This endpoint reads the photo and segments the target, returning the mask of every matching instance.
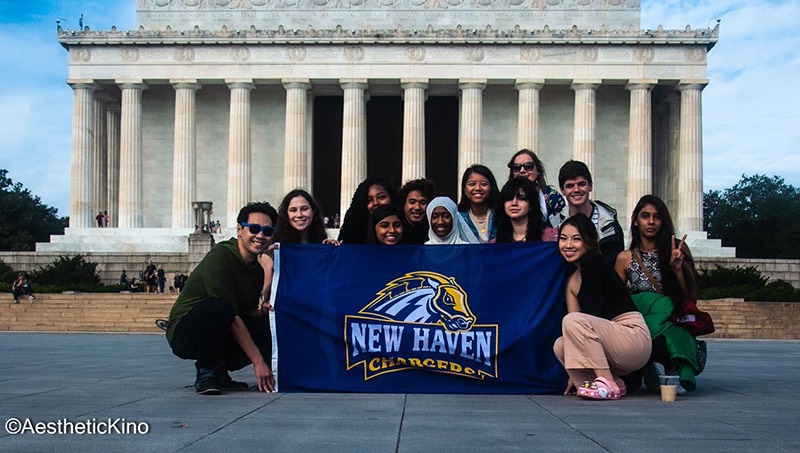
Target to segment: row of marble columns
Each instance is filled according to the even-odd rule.
[[[97,206],[107,206],[114,227],[133,228],[143,227],[143,206],[142,91],[148,87],[143,81],[118,82],[123,97],[118,109],[110,98],[94,92],[98,87],[90,81],[71,81],[74,92],[72,167],[71,227],[92,227]],[[677,144],[668,171],[678,169],[676,225],[679,231],[702,231],[702,125],[701,92],[707,81],[680,81],[677,86],[680,95]],[[191,203],[196,199],[196,91],[202,87],[196,80],[170,80],[176,92],[175,105],[172,216],[172,228],[192,228],[194,219]],[[251,200],[251,91],[257,87],[252,80],[225,80],[230,90],[227,210],[228,227],[233,226],[239,208]],[[283,79],[286,94],[284,192],[300,187],[312,190],[312,121],[313,97],[311,82],[306,79]],[[628,213],[642,195],[653,192],[653,162],[651,93],[658,80],[629,80],[630,102],[628,172]],[[358,184],[367,177],[366,104],[368,96],[368,79],[341,79],[340,84],[344,92],[341,185],[341,213],[345,211]],[[402,177],[403,181],[425,177],[425,105],[428,79],[402,79],[404,107]],[[461,95],[458,174],[471,164],[483,162],[483,93],[487,79],[459,80]],[[593,174],[596,154],[596,93],[601,80],[575,80],[570,87],[575,92],[573,158],[585,162]],[[530,149],[539,154],[539,94],[544,85],[544,79],[517,80],[515,86],[519,93],[517,147]]]

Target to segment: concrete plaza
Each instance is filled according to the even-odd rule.
[[[0,451],[26,452],[61,451],[103,452],[114,451],[218,451],[325,452],[508,451],[652,452],[665,451],[800,451],[800,397],[800,341],[710,340],[708,367],[698,379],[698,390],[671,403],[662,403],[657,395],[643,391],[614,402],[595,402],[557,395],[505,396],[461,395],[373,394],[231,393],[220,396],[197,396],[193,390],[194,364],[173,357],[161,335],[2,333],[0,337],[0,418],[6,425],[0,432]],[[105,430],[104,423],[124,418],[115,427],[130,434],[9,434],[20,423],[55,422],[66,419],[73,423],[94,419],[97,430]],[[250,367],[234,374],[235,379],[254,382]],[[135,426],[148,433],[137,435],[130,422],[143,423]]]

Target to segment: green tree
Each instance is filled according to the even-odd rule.
[[[755,258],[800,258],[800,190],[785,183],[783,178],[777,176],[769,177],[757,174],[752,176],[742,175],[742,179],[734,186],[723,191],[710,191],[704,195],[704,226],[710,238],[721,239],[724,246],[736,246],[738,257]]]
[[[0,168],[0,223],[0,251],[34,251],[36,242],[49,242],[50,235],[63,234],[67,223],[67,218],[63,217],[59,218],[56,209],[43,204],[38,196],[34,195],[27,189],[23,188],[21,183],[14,183],[8,176],[8,170]]]
[[[97,263],[86,261],[82,255],[76,255],[72,257],[64,255],[54,260],[52,264],[46,265],[41,267],[32,273],[31,277],[37,284],[58,285],[62,286],[67,285],[100,286],[100,278],[97,272]]]

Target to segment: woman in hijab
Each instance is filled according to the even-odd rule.
[[[480,242],[470,229],[463,217],[459,215],[457,206],[454,201],[447,197],[435,197],[428,205],[426,209],[427,218],[430,225],[428,232],[429,239],[425,245],[460,244],[478,243]]]

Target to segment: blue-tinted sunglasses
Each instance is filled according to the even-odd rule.
[[[256,235],[260,232],[264,234],[264,236],[271,237],[274,232],[274,228],[271,226],[263,226],[259,224],[251,223],[246,223],[244,222],[239,224],[244,228],[247,228],[251,234]]]

